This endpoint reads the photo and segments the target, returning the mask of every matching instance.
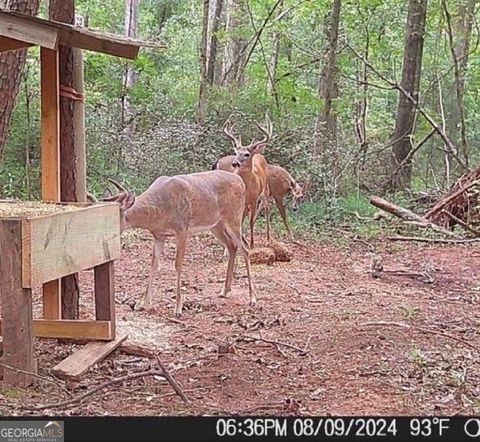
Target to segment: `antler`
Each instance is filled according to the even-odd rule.
[[[230,139],[234,146],[236,148],[240,147],[242,143],[241,140],[241,135],[237,138],[233,135],[232,130],[234,126],[231,122],[232,115],[230,115],[228,119],[225,122],[223,126],[223,131],[228,138]]]
[[[256,120],[255,123],[257,127],[264,135],[262,139],[251,144],[250,147],[253,148],[257,147],[257,146],[262,144],[266,144],[271,140],[273,132],[273,127],[270,119],[268,115],[267,113],[266,118],[266,127],[261,126]]]
[[[109,181],[122,193],[128,193],[128,190],[121,184],[110,178],[108,178],[108,182]]]

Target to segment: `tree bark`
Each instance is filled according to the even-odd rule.
[[[126,135],[128,140],[132,137],[135,131],[134,120],[134,110],[130,102],[129,96],[129,92],[136,84],[138,77],[132,64],[128,62],[125,67],[124,79],[123,106],[123,113],[122,117]],[[136,38],[137,34],[139,0],[125,0],[125,12],[124,16],[125,22],[124,35],[129,38]]]
[[[450,138],[457,146],[462,145],[461,152],[465,160],[465,163],[468,167],[469,159],[469,146],[466,134],[465,119],[464,97],[465,91],[465,76],[467,68],[471,33],[476,0],[461,0],[458,4],[458,10],[454,17],[453,23],[445,0],[442,0],[442,7],[446,19],[448,36],[450,51],[454,67],[454,81],[448,102],[449,116],[447,119],[447,130]]]
[[[427,0],[409,0],[407,23],[405,36],[401,86],[411,96],[418,102],[425,28]],[[412,170],[412,160],[404,161],[412,148],[411,137],[413,133],[416,114],[416,107],[404,94],[400,94],[397,111],[395,129],[391,140],[393,157],[391,167],[394,172],[388,184],[388,189],[394,191],[405,190],[410,187]]]
[[[207,74],[208,68],[208,57],[207,53],[209,44],[208,43],[209,6],[210,0],[203,0],[204,5],[203,9],[202,32],[199,61],[200,71],[199,100],[198,99],[196,120],[198,124],[202,124],[205,122],[208,98],[208,83],[209,83]]]
[[[4,52],[0,54],[0,102],[2,105],[0,107],[0,163],[3,159],[5,143],[7,138],[11,118],[15,105],[21,82],[21,77],[26,58],[27,49],[21,49],[17,50]],[[39,0],[9,0],[3,3],[7,10],[8,9],[30,15],[37,15],[39,4]]]
[[[77,154],[75,147],[74,102],[70,97],[60,96],[60,160],[61,166],[60,175],[61,201],[72,202],[77,201],[77,175],[76,162]],[[61,281],[62,305],[62,319],[79,319],[79,297],[78,274],[63,277]],[[60,46],[59,53],[60,74],[59,75],[61,87],[74,88],[74,55],[73,48],[68,46]],[[75,0],[50,0],[49,9],[49,19],[70,24],[75,24]]]
[[[247,54],[246,50],[248,43],[242,35],[242,29],[246,26],[248,15],[245,3],[246,0],[226,0],[226,32],[228,36],[228,40],[225,45],[223,72],[223,79],[222,84],[225,86],[242,86],[244,82],[244,72],[243,68]]]
[[[338,93],[336,81],[336,56],[340,18],[341,6],[341,0],[333,0],[332,6],[325,30],[327,42],[327,46],[325,52],[325,60],[320,71],[318,93],[322,106],[316,121],[314,145],[314,153],[319,156],[323,157],[325,163],[331,163],[334,169],[330,171],[335,178],[338,161],[337,154],[337,120],[336,113],[333,108],[333,101],[336,97]]]
[[[209,48],[207,58],[207,75],[208,83],[211,87],[214,83],[217,61],[218,39],[218,33],[220,28],[222,16],[223,4],[223,0],[214,0],[210,1],[211,9],[213,9],[213,15],[211,19],[210,33],[209,42]]]

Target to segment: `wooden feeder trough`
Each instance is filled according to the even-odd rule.
[[[61,163],[76,164],[69,155],[60,152],[60,133],[62,126],[60,100],[83,100],[83,95],[70,86],[60,84],[60,46],[68,46],[133,59],[137,57],[140,47],[162,47],[66,24],[0,9],[0,52],[40,46],[41,106],[41,169],[42,199],[51,203],[48,210],[44,207],[37,212],[26,209],[34,203],[0,202],[9,209],[0,213],[0,294],[2,319],[3,355],[0,361],[4,384],[22,386],[30,384],[36,371],[33,349],[33,337],[66,338],[108,341],[103,343],[92,342],[54,367],[53,372],[59,376],[75,378],[86,372],[88,368],[117,347],[126,337],[115,337],[114,273],[113,260],[120,256],[120,221],[118,204],[104,203],[89,205],[85,203],[60,204],[61,192],[60,181]],[[94,267],[96,319],[91,321],[62,319],[61,277]],[[42,284],[43,306],[43,319],[32,319],[32,286]]]
[[[13,202],[0,202],[0,297],[2,305],[2,319],[3,351],[2,364],[34,372],[36,366],[33,355],[33,336],[48,338],[70,338],[96,340],[115,340],[115,311],[113,281],[113,260],[121,256],[119,208],[115,203],[104,203],[89,205],[38,204],[40,215],[26,209],[33,203]],[[32,287],[37,286],[92,267],[95,275],[95,320],[32,319]],[[26,384],[31,380],[27,374],[3,367],[4,381],[9,384]],[[49,305],[56,311],[60,310],[60,297],[56,297],[57,306]],[[49,312],[44,311],[44,317],[49,317]],[[14,212],[10,217],[4,212]],[[42,209],[51,213],[41,213]]]

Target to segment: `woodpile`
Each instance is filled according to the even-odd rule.
[[[479,198],[480,190],[480,166],[472,171],[463,175],[455,184],[447,194],[438,199],[428,211],[423,215],[417,214],[408,209],[402,207],[376,196],[370,197],[370,203],[377,207],[402,219],[406,224],[420,227],[429,228],[445,236],[452,238],[449,242],[464,242],[473,238],[480,238],[480,202]],[[466,233],[462,236],[454,229],[457,225]],[[408,237],[413,240],[422,240],[422,238]]]

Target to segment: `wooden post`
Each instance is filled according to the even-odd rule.
[[[0,288],[1,307],[3,320],[1,325],[3,341],[3,350],[2,363],[27,372],[36,373],[36,365],[33,350],[33,327],[32,298],[31,289],[23,289],[22,284],[22,228],[21,220],[2,220],[0,224],[0,275],[1,279]],[[3,376],[5,384],[12,386],[27,386],[31,384],[33,379],[31,374],[4,367]]]
[[[111,327],[111,333],[112,339],[115,339],[115,301],[114,278],[114,261],[109,261],[94,268],[95,301],[96,317],[97,320],[106,321],[110,321]]]
[[[41,47],[41,60],[41,138],[42,200],[60,202],[60,149],[59,134],[60,124],[59,101],[59,59],[57,51]],[[61,299],[60,280],[54,280],[43,285],[43,316],[47,319],[61,319]]]
[[[86,193],[87,186],[86,183],[86,155],[85,132],[85,110],[84,101],[80,100],[75,100],[73,106],[74,141],[76,161],[76,194],[78,202],[87,202]],[[80,94],[84,95],[84,67],[82,50],[77,48],[73,48],[74,59],[73,88]]]

